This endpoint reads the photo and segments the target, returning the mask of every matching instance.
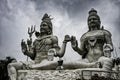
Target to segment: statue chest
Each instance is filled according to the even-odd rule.
[[[91,31],[87,33],[84,37],[84,42],[88,47],[88,45],[91,46],[95,46],[97,43],[98,47],[100,43],[100,45],[104,44],[105,40],[105,36],[103,31],[102,30],[99,30],[95,31]]]
[[[86,34],[85,37],[87,40],[94,39],[92,38],[99,39],[104,39],[105,34],[104,33],[102,30],[94,30],[96,31],[91,31]]]
[[[35,50],[36,48],[37,52],[44,52],[45,50],[45,52],[49,50],[51,48],[52,48],[53,45],[52,40],[51,38],[46,38],[48,39],[38,40],[35,45]]]

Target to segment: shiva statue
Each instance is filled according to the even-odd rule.
[[[35,31],[35,26],[33,30],[33,27],[29,28],[28,27],[28,31],[30,39],[27,40],[27,45],[24,40],[22,40],[21,45],[21,47],[23,54],[31,58],[33,60],[31,61],[24,62],[20,61],[22,62],[10,63],[8,66],[8,72],[11,80],[16,80],[17,78],[17,70],[24,69],[28,69],[28,70],[32,67],[30,66],[34,66],[33,70],[34,69],[35,69],[40,66],[38,64],[44,65],[42,64],[47,63],[48,63],[53,60],[54,55],[55,57],[59,57],[59,58],[63,57],[64,53],[65,53],[66,43],[68,42],[69,36],[66,35],[63,42],[61,49],[58,44],[58,40],[57,36],[53,35],[53,28],[50,16],[47,15],[49,14],[44,14],[40,27],[40,32],[36,32]],[[31,37],[34,32],[35,32],[35,35],[36,35],[36,39],[32,42],[32,38]],[[52,68],[51,66],[48,67]]]

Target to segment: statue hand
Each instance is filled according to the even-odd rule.
[[[78,47],[78,43],[75,36],[72,36],[71,39],[71,44],[73,48]]]
[[[27,46],[24,40],[22,38],[21,46],[23,54],[24,53],[27,51]]]
[[[64,40],[64,42],[69,42],[71,39],[69,35],[65,35]]]
[[[97,61],[92,63],[95,63],[95,67],[100,68],[102,68],[101,65],[102,67],[101,62]]]
[[[32,38],[28,39],[27,40],[27,44],[29,47],[32,43]]]

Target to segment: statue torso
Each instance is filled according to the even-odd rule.
[[[106,35],[104,30],[93,30],[95,31],[90,31],[84,34],[81,39],[83,39],[81,41],[84,45],[84,49],[87,50],[87,54],[86,58],[91,62],[97,61],[99,58],[100,57],[103,55],[103,46],[105,42],[105,35]]]
[[[51,39],[55,36],[48,36],[40,39],[36,39],[34,46],[35,45],[34,47],[36,55],[35,57],[35,61],[38,62],[39,62],[44,59],[47,59],[47,54],[49,49],[53,48],[54,42],[53,44],[53,39]]]

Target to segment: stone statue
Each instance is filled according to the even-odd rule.
[[[109,71],[109,70],[105,68],[111,68],[111,66],[108,66],[113,64],[112,63],[112,59],[108,57],[112,56],[111,55],[112,50],[113,52],[113,46],[111,38],[112,35],[111,34],[108,30],[106,30],[102,27],[100,27],[101,25],[100,17],[98,15],[96,10],[92,8],[89,12],[88,21],[88,26],[89,30],[85,33],[84,33],[80,39],[80,43],[81,43],[80,47],[78,47],[78,43],[75,36],[72,36],[70,40],[71,40],[71,44],[74,51],[75,51],[82,56],[82,60],[72,61],[64,61],[63,64],[64,69],[70,69],[87,68],[96,68],[98,67],[100,62],[102,63],[102,69],[105,70]],[[40,64],[39,68],[44,68],[48,66],[50,66],[49,64],[45,63],[47,64],[41,65]],[[51,65],[55,65],[57,63],[52,63]],[[108,49],[107,53],[106,52],[106,49]],[[107,46],[104,47],[104,45],[105,45]],[[104,52],[106,53],[106,54],[104,54]],[[104,56],[105,56],[107,57],[103,57]],[[99,58],[101,58],[102,56],[102,59]],[[104,60],[104,63],[101,62],[103,62]],[[110,64],[108,65],[106,64]],[[104,49],[105,47],[105,50]]]
[[[78,52],[78,54],[82,55],[83,60],[84,59],[86,58],[88,61],[89,62],[94,62],[98,60],[102,55],[103,57],[103,48],[104,44],[107,44],[108,47],[109,45],[110,51],[113,51],[113,45],[111,39],[111,33],[108,31],[102,28],[101,30],[100,26],[101,22],[99,16],[97,15],[97,11],[93,9],[89,11],[88,21],[88,25],[89,31],[82,35],[81,40],[80,38],[81,45],[79,49],[77,41],[74,36],[73,38],[72,36],[72,42],[71,40],[72,44],[72,48],[77,52]]]
[[[35,27],[28,28],[28,32],[30,39],[27,40],[27,44],[22,40],[21,44],[22,50],[23,53],[32,59],[32,61],[22,62],[12,63],[8,65],[8,69],[9,75],[11,80],[16,80],[17,78],[17,70],[21,69],[25,68],[23,69],[28,69],[33,68],[31,69],[36,69],[40,66],[37,64],[43,65],[44,63],[48,63],[52,61],[54,56],[57,57],[61,58],[61,56],[62,58],[65,52],[66,44],[68,42],[69,38],[70,37],[66,35],[65,37],[61,48],[58,46],[58,40],[57,36],[54,36],[52,32],[54,31],[52,31],[53,27],[52,29],[52,24],[50,16],[47,15],[49,14],[45,14],[42,19],[42,21],[40,27],[40,32],[36,32],[35,34],[37,38],[36,38],[34,42],[32,42],[32,38],[31,37],[32,35],[35,31]],[[52,66],[48,66],[51,68],[52,68]],[[30,67],[33,66],[34,66],[34,68]]]
[[[98,61],[100,57],[104,56],[104,45],[106,45],[106,46],[109,50],[109,55],[111,55],[111,51],[113,51],[113,46],[112,42],[111,37],[112,36],[110,32],[106,30],[102,27],[103,28],[100,28],[100,24],[101,24],[100,18],[97,14],[97,11],[92,8],[89,12],[88,21],[88,25],[89,31],[82,35],[81,39],[80,37],[81,46],[79,47],[78,48],[78,43],[75,37],[73,35],[71,41],[72,47],[76,52],[82,56],[83,60],[87,63],[92,63]],[[109,60],[111,59],[107,57],[104,57],[105,60],[107,58]],[[90,67],[92,66],[87,66]],[[107,64],[107,61],[106,62]]]

